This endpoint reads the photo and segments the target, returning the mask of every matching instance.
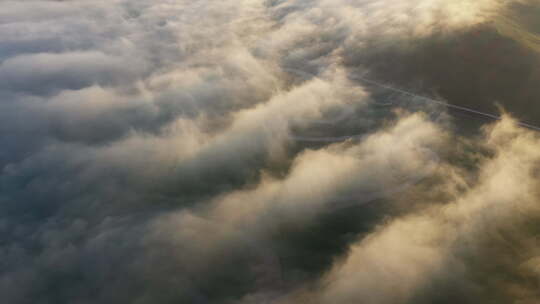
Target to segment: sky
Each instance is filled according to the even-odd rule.
[[[0,0],[0,299],[8,304],[162,304],[169,303],[264,304],[539,303],[540,295],[540,135],[534,126],[540,125],[540,30],[538,2],[521,0],[99,0]]]

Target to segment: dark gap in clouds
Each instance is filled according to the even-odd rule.
[[[540,89],[534,83],[540,82],[540,55],[517,41],[500,34],[488,23],[460,32],[426,38],[415,43],[411,48],[380,50],[368,55],[356,54],[352,51],[345,56],[345,63],[353,66],[359,64],[370,66],[373,70],[373,75],[380,81],[407,88],[414,92],[427,95],[435,93],[450,103],[497,115],[499,104],[519,119],[534,125],[540,125],[540,107],[536,105],[540,99]],[[476,118],[485,121],[480,116]]]
[[[516,17],[517,21],[522,23],[526,25],[526,29],[533,31],[535,33],[540,34],[540,22],[537,17],[540,13],[540,5],[534,3],[530,3],[524,2],[522,3],[518,2],[510,3],[509,6],[508,12],[512,15]]]
[[[333,264],[347,253],[350,245],[370,233],[377,224],[384,218],[388,219],[393,213],[383,198],[359,206],[355,205],[320,215],[316,221],[306,226],[286,226],[278,230],[272,237],[277,249],[277,254],[280,259],[284,279],[293,284],[303,284],[307,281],[312,282],[328,271]],[[361,195],[358,199],[352,196],[349,200],[362,199]],[[330,203],[333,204],[342,204],[343,202]]]

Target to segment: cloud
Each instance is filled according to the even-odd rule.
[[[532,301],[538,296],[533,286],[538,274],[538,245],[536,241],[538,136],[515,126],[509,117],[485,127],[483,136],[469,131],[482,123],[447,115],[445,108],[419,96],[362,81],[359,76],[426,82],[420,92],[439,94],[423,73],[401,73],[378,68],[387,64],[406,65],[407,56],[429,42],[451,41],[461,33],[485,25],[502,6],[514,1],[383,1],[182,1],[3,1],[0,13],[0,199],[0,293],[8,303],[280,303],[400,303]]]
[[[123,81],[130,82],[134,81],[135,71],[129,71],[134,67],[129,65],[121,59],[109,57],[98,53],[64,53],[60,55],[54,54],[24,55],[5,60],[0,67],[0,81],[3,85],[3,90],[12,90],[18,92],[45,94],[53,93],[58,90],[76,90],[94,85],[107,86],[117,84]]]
[[[491,155],[482,159],[478,180],[472,180],[466,190],[456,193],[453,200],[443,205],[430,204],[421,211],[399,217],[381,225],[371,234],[352,245],[346,257],[335,264],[333,268],[322,280],[310,301],[325,303],[347,303],[361,301],[367,303],[429,303],[433,301],[455,301],[472,302],[479,298],[499,303],[514,301],[533,303],[538,296],[535,284],[536,270],[523,265],[535,265],[535,256],[539,249],[535,236],[538,231],[531,224],[538,220],[539,215],[536,173],[539,156],[536,148],[539,139],[537,134],[518,129],[507,117],[504,121],[488,129],[483,140]]]

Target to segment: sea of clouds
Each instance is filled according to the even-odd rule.
[[[520,1],[486,0],[224,0],[103,0],[29,1],[0,1],[0,302],[8,304],[173,303],[319,303],[323,304],[458,303],[538,303],[540,288],[540,134],[519,127],[508,113],[499,121],[479,121],[472,131],[461,123],[476,118],[454,119],[440,103],[381,84],[386,79],[399,79],[433,98],[437,95],[421,76],[393,69],[428,42],[448,39],[489,22],[503,7]]]

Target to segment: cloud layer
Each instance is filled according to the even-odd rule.
[[[540,272],[538,168],[540,139],[536,133],[518,127],[509,113],[497,123],[449,112],[443,106],[403,89],[455,102],[459,80],[451,80],[452,69],[438,78],[415,59],[439,53],[447,44],[464,39],[479,29],[493,35],[492,24],[499,12],[527,1],[482,0],[358,1],[349,0],[243,1],[126,0],[77,1],[1,1],[0,15],[0,294],[6,303],[316,303],[536,303]],[[466,105],[478,109],[502,96],[488,85],[477,93],[486,98]],[[531,80],[519,86],[523,96],[538,96]],[[538,57],[524,50],[524,62],[534,66]],[[402,86],[399,90],[386,86],[387,81]],[[481,51],[467,43],[468,53]],[[508,109],[519,116],[522,107]]]

